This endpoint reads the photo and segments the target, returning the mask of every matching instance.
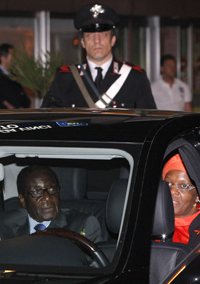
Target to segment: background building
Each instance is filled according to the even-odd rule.
[[[146,69],[150,82],[158,79],[160,75],[160,55],[168,53],[174,55],[177,59],[177,77],[188,83],[193,93],[195,110],[200,106],[200,4],[200,0],[187,1],[189,0],[171,0],[167,1],[161,0],[110,0],[109,5],[114,8],[120,16],[120,28],[117,29],[117,44],[114,50],[114,54],[120,59],[123,59],[140,66]],[[81,1],[77,0],[31,0],[27,1],[17,0],[0,0],[0,43],[7,42],[11,43],[16,46],[19,43],[23,44],[29,54],[34,54],[36,58],[44,55],[46,51],[55,50],[60,51],[66,64],[77,63],[85,56],[80,45],[80,36],[73,26],[73,19],[76,12],[85,4],[93,3],[94,1],[85,0]],[[97,2],[107,4],[107,1],[102,1]]]

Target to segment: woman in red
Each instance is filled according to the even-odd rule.
[[[200,200],[199,195],[196,188],[194,184],[189,177],[186,169],[179,154],[176,154],[166,163],[163,169],[163,180],[165,180],[170,188],[174,207],[175,219],[175,228],[173,238],[173,242],[178,242],[187,244],[193,247],[200,242],[200,211],[197,206]]]

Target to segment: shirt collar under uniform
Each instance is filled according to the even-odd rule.
[[[113,59],[113,56],[111,56],[111,57],[108,61],[103,64],[104,65],[99,66],[88,59],[88,58],[87,56],[88,65],[90,69],[91,75],[94,82],[97,75],[97,69],[94,68],[99,67],[101,67],[103,69],[102,72],[102,77],[104,78],[110,66]]]
[[[31,217],[30,216],[28,213],[28,217],[30,229],[30,234],[34,233],[36,230],[33,228],[38,224],[42,224],[46,226],[47,227],[50,225],[51,221],[44,221],[40,223],[35,220]]]

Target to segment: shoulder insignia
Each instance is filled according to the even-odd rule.
[[[136,65],[132,67],[134,69],[142,73],[143,73],[143,69],[140,67]]]
[[[142,73],[143,73],[143,68],[140,67],[136,65],[131,65],[125,62],[122,62],[125,64],[131,67],[131,68],[136,70]]]
[[[119,63],[114,61],[113,64],[113,72],[114,74],[118,74],[119,72]]]
[[[69,70],[69,65],[64,66],[60,67],[59,73],[64,72],[71,72],[70,68]]]

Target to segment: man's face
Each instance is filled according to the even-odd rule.
[[[116,41],[116,36],[111,36],[111,31],[109,30],[110,31],[98,32],[92,32],[94,33],[85,32],[81,41],[83,48],[85,48],[89,60],[90,60],[98,65],[102,65],[104,63],[109,60],[112,54],[112,48],[114,45]]]
[[[38,222],[47,221],[49,221],[55,219],[60,213],[60,200],[59,193],[53,194],[55,195],[49,195],[46,190],[45,192],[44,190],[44,195],[41,197],[32,197],[28,192],[35,189],[44,189],[52,187],[57,186],[57,183],[54,177],[48,173],[38,172],[40,171],[33,173],[27,180],[27,185],[25,193],[23,197],[20,193],[19,197],[23,207],[26,208],[29,214],[32,218]]]
[[[163,66],[161,68],[161,72],[163,76],[168,76],[166,77],[174,78],[176,75],[176,62],[172,59],[167,59],[169,60],[165,60]]]
[[[7,70],[9,70],[12,64],[13,53],[13,49],[9,49],[9,51],[7,57],[3,56],[1,56],[1,63],[3,67]]]

